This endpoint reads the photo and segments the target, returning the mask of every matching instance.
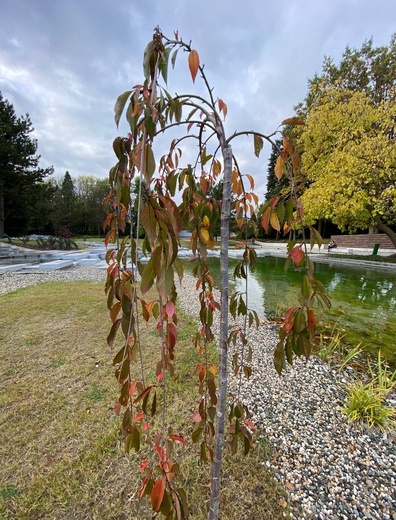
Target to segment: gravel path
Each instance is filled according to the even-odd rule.
[[[273,351],[277,340],[276,327],[264,323],[259,329],[252,332],[251,341],[254,351],[252,367],[253,373],[249,382],[243,381],[242,394],[252,413],[256,425],[263,430],[263,436],[269,441],[273,454],[263,463],[272,468],[277,478],[287,490],[293,519],[338,519],[371,518],[381,520],[396,520],[396,435],[384,436],[378,432],[358,429],[348,424],[345,417],[338,409],[344,398],[344,385],[348,379],[348,372],[340,376],[316,358],[311,358],[307,364],[300,359],[279,378],[273,366]],[[52,280],[105,280],[105,271],[93,266],[83,266],[52,272],[31,271],[19,273],[7,273],[0,276],[0,295],[30,285]],[[179,290],[179,302],[188,313],[196,313],[198,306],[194,293],[192,277],[186,276],[183,282],[183,290]],[[237,380],[231,376],[230,389],[235,390],[238,384]]]

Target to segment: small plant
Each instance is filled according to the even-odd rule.
[[[374,381],[378,389],[387,393],[391,392],[396,386],[396,368],[392,373],[387,362],[382,360],[380,351],[378,351],[377,365],[374,369],[372,365],[369,361],[368,367],[372,381]]]
[[[323,362],[329,362],[336,359],[339,359],[341,350],[340,345],[342,340],[345,336],[345,334],[341,336],[339,332],[335,333],[337,334],[332,334],[328,342],[322,334],[320,334],[320,342],[318,347],[317,354]]]
[[[341,407],[341,411],[347,415],[350,422],[365,423],[370,428],[377,427],[382,431],[394,429],[396,425],[396,414],[395,409],[384,402],[387,392],[376,386],[374,380],[365,385],[361,380],[356,380],[347,386],[348,397],[345,406]]]
[[[344,369],[347,365],[352,366],[355,368],[360,368],[360,369],[364,368],[361,364],[356,362],[355,358],[361,354],[363,350],[363,346],[361,341],[360,343],[350,350],[344,355],[340,361],[340,364],[338,370],[340,371]]]
[[[27,246],[30,239],[30,236],[24,236],[20,237],[21,243],[22,241],[23,246]]]

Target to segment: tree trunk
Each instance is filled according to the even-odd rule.
[[[396,234],[390,227],[383,223],[377,215],[374,218],[375,223],[378,230],[384,232],[390,239],[394,245],[394,246],[396,250]]]
[[[3,191],[0,186],[0,238],[3,238],[4,236],[5,213],[4,199],[4,195]]]
[[[215,436],[214,451],[212,469],[209,520],[218,520],[220,507],[220,493],[221,477],[222,455],[224,441],[226,406],[227,398],[228,330],[228,309],[229,305],[228,280],[228,255],[229,223],[231,211],[230,201],[231,197],[232,159],[232,152],[230,144],[223,147],[224,169],[223,197],[222,201],[221,224],[220,266],[221,274],[221,301],[219,355],[219,369],[218,400],[216,410]]]

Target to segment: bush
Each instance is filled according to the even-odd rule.
[[[386,404],[385,399],[387,391],[375,385],[375,380],[365,385],[361,380],[357,380],[346,386],[348,394],[345,406],[341,407],[341,411],[347,415],[350,422],[366,423],[369,428],[377,427],[382,431],[394,429],[396,425],[396,412],[394,408]]]

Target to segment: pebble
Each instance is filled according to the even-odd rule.
[[[253,349],[252,374],[249,380],[233,376],[230,370],[229,390],[235,393],[241,390],[241,397],[248,406],[263,442],[269,443],[271,448],[269,457],[263,462],[283,485],[289,501],[291,519],[347,519],[364,518],[396,520],[396,438],[393,432],[385,436],[377,430],[360,429],[349,423],[340,410],[344,397],[344,382],[351,378],[347,371],[342,376],[315,357],[311,357],[309,361],[298,359],[279,377],[274,368],[273,354],[277,341],[277,327],[264,323],[257,329],[249,329],[250,343]],[[79,266],[53,272],[27,271],[6,273],[0,276],[0,295],[30,285],[52,280],[104,280],[107,272],[94,266]],[[183,280],[183,290],[178,290],[179,303],[186,312],[196,314],[199,308],[199,304],[192,276],[186,275]],[[215,320],[214,329],[218,333],[218,324]]]

